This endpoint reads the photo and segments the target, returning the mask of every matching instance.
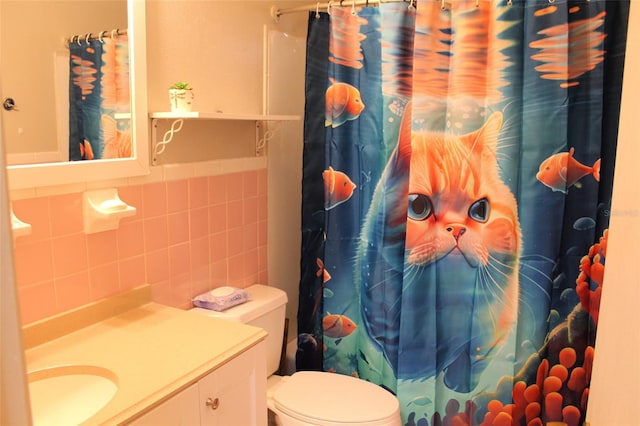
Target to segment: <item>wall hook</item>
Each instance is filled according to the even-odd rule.
[[[14,99],[9,97],[10,98],[6,98],[3,102],[3,108],[8,111],[18,111],[18,109],[16,106]]]

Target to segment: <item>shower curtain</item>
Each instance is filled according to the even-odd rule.
[[[114,37],[106,37],[99,39],[72,40],[69,44],[70,55],[69,106],[69,157],[70,161],[131,157],[131,143],[129,81],[128,36],[114,34]]]
[[[416,3],[387,3],[374,8],[347,4],[309,13],[303,167],[301,275],[299,300],[297,368],[350,375],[379,384],[399,398],[404,425],[490,424],[539,425],[555,421],[578,426],[585,418],[604,270],[629,1],[504,0],[423,0]]]

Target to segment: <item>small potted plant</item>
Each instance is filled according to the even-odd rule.
[[[188,112],[192,110],[192,103],[194,96],[192,87],[186,82],[177,82],[169,87],[169,94],[171,109],[172,112]]]

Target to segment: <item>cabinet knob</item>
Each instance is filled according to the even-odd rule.
[[[208,398],[206,401],[206,406],[211,407],[212,410],[216,410],[219,406],[219,398],[211,399],[213,398]]]

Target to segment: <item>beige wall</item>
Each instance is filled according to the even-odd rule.
[[[152,112],[168,109],[167,87],[175,81],[189,81],[196,90],[194,109],[202,111],[255,114],[263,112],[264,26],[300,36],[306,35],[306,13],[275,22],[270,16],[270,9],[274,2],[267,0],[252,1],[188,0],[147,0],[148,81],[149,108]]]
[[[194,109],[201,111],[254,114],[264,113],[304,115],[304,63],[307,13],[287,14],[277,21],[271,18],[271,8],[275,2],[269,0],[243,1],[149,0],[147,4],[148,68],[148,98],[150,111],[162,111],[168,108],[167,87],[175,81],[189,81],[195,90]],[[259,138],[269,129],[267,145],[268,171],[268,258],[269,284],[284,289],[288,294],[287,316],[290,320],[290,339],[295,338],[298,301],[302,151],[302,118],[299,122],[267,123],[265,128],[261,128]],[[187,124],[181,132],[178,143],[169,144],[160,164],[252,155],[254,148],[251,132],[256,131],[252,123],[230,123],[207,121]],[[307,2],[276,2],[280,6]]]
[[[302,38],[306,33],[306,14],[295,14],[277,22],[271,18],[270,11],[273,3],[267,0],[247,1],[151,0],[147,2],[147,18],[148,98],[150,111],[164,111],[169,108],[167,88],[176,81],[188,81],[194,88],[195,96],[193,110],[237,114],[258,114],[266,112],[267,104],[265,75],[268,45],[264,38],[267,31],[274,30]],[[253,136],[256,130],[253,122],[233,123],[218,121],[190,122],[181,131],[180,144],[169,144],[160,164],[248,156],[254,155],[255,149]],[[303,103],[296,103],[286,108],[267,112],[283,114],[302,114]],[[281,91],[272,91],[270,98],[289,97],[292,92],[290,86]],[[285,78],[296,78],[297,74],[290,71]],[[159,127],[160,135],[169,127]],[[284,57],[285,62],[293,59]]]
[[[631,9],[623,87],[623,96],[610,227],[608,241],[607,258],[596,345],[596,351],[587,418],[592,426],[636,426],[640,424],[638,405],[640,398],[640,331],[637,326],[638,321],[640,296],[640,275],[634,270],[640,259],[640,188],[637,175],[640,152],[637,121],[640,114],[640,25],[640,6],[634,0]]]

